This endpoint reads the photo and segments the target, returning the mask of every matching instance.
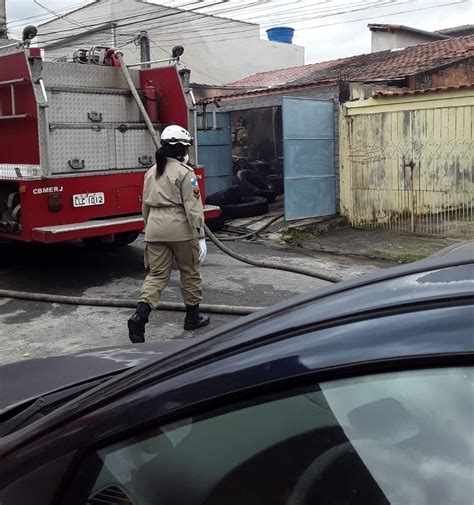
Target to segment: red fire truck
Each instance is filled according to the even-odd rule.
[[[132,242],[143,227],[141,212],[142,186],[145,171],[154,163],[155,144],[147,128],[145,118],[133,96],[125,74],[129,75],[149,115],[157,135],[168,124],[177,124],[188,129],[188,107],[180,75],[175,65],[157,68],[122,70],[113,50],[98,48],[76,52],[73,63],[43,61],[39,48],[9,46],[0,50],[0,237],[28,242],[36,241],[48,243],[79,239],[122,245]],[[206,207],[205,212],[206,219],[220,216],[220,208]],[[202,195],[205,196],[203,174],[197,169]]]

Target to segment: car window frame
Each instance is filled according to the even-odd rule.
[[[134,435],[138,441],[150,438],[150,433],[154,431],[158,432],[165,425],[182,420],[187,417],[192,417],[194,421],[203,420],[251,406],[260,404],[277,399],[279,400],[308,392],[314,392],[315,384],[352,378],[356,379],[372,375],[408,372],[414,372],[426,370],[474,366],[474,353],[464,354],[452,354],[418,357],[400,360],[396,359],[360,365],[350,366],[330,371],[316,371],[304,376],[290,377],[277,381],[270,385],[260,385],[234,393],[223,395],[210,401],[204,401],[192,406],[181,409],[171,417],[159,417],[141,428],[141,436]],[[80,495],[84,490],[84,476],[78,479],[80,467],[93,456],[99,461],[98,451],[126,441],[131,435],[127,435],[118,439],[111,439],[109,443],[89,447],[77,454],[62,482],[54,501],[53,505],[84,505],[85,501],[81,501]]]

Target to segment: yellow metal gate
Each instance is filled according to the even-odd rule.
[[[456,92],[428,93],[390,98],[364,100],[344,107],[343,123],[341,130],[341,209],[355,226],[379,227],[402,232],[411,232],[424,235],[461,237],[474,236],[473,190],[473,130],[474,94],[472,89]]]

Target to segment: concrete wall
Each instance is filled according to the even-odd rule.
[[[376,30],[371,32],[371,52],[375,52],[408,47],[438,40],[437,38],[427,35],[407,32],[403,32],[398,30],[390,31],[382,31]]]
[[[46,47],[46,58],[53,59],[64,57],[71,59],[73,52],[79,47],[87,48],[95,45],[122,46],[127,63],[140,62],[140,52],[132,41],[136,33],[143,29],[147,30],[151,39],[151,59],[168,58],[173,45],[184,45],[185,51],[181,61],[192,71],[191,82],[214,84],[225,84],[258,72],[303,65],[304,61],[304,47],[274,42],[260,39],[260,29],[258,25],[176,10],[134,0],[105,0],[70,13],[67,18],[87,26],[95,25],[96,30],[102,24],[115,21],[118,25],[115,29],[103,28],[97,33],[90,32],[79,39],[69,40],[56,40],[62,37],[84,34],[86,28],[76,27],[65,19],[58,19],[41,26],[41,33],[52,33],[39,38],[40,42],[52,40],[52,45]],[[61,30],[69,31],[53,34]],[[144,17],[135,17],[141,13]]]
[[[347,103],[342,107],[340,131],[341,186],[341,213],[349,218],[352,225],[388,228],[392,230],[430,235],[453,236],[472,236],[474,229],[473,198],[474,194],[474,146],[473,135],[474,89],[446,92],[430,92],[418,95],[405,95],[398,97],[361,100]]]
[[[227,99],[223,101],[221,111],[225,112],[238,111],[244,111],[250,109],[255,109],[264,107],[281,106],[284,97],[293,97],[312,98],[322,100],[333,100],[335,105],[334,108],[334,121],[335,157],[334,161],[335,167],[336,208],[339,212],[340,204],[340,173],[339,154],[340,150],[339,145],[339,89],[337,85],[325,85],[295,90],[288,90],[280,92],[266,92],[259,95],[250,95],[233,99]]]

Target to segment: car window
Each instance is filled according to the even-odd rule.
[[[87,490],[83,503],[93,505],[104,503],[146,505],[258,505],[369,505],[453,505],[470,503],[473,495],[474,439],[473,367],[459,367],[397,372],[324,382],[263,397],[171,423],[98,451],[84,461],[80,469],[82,491]]]

